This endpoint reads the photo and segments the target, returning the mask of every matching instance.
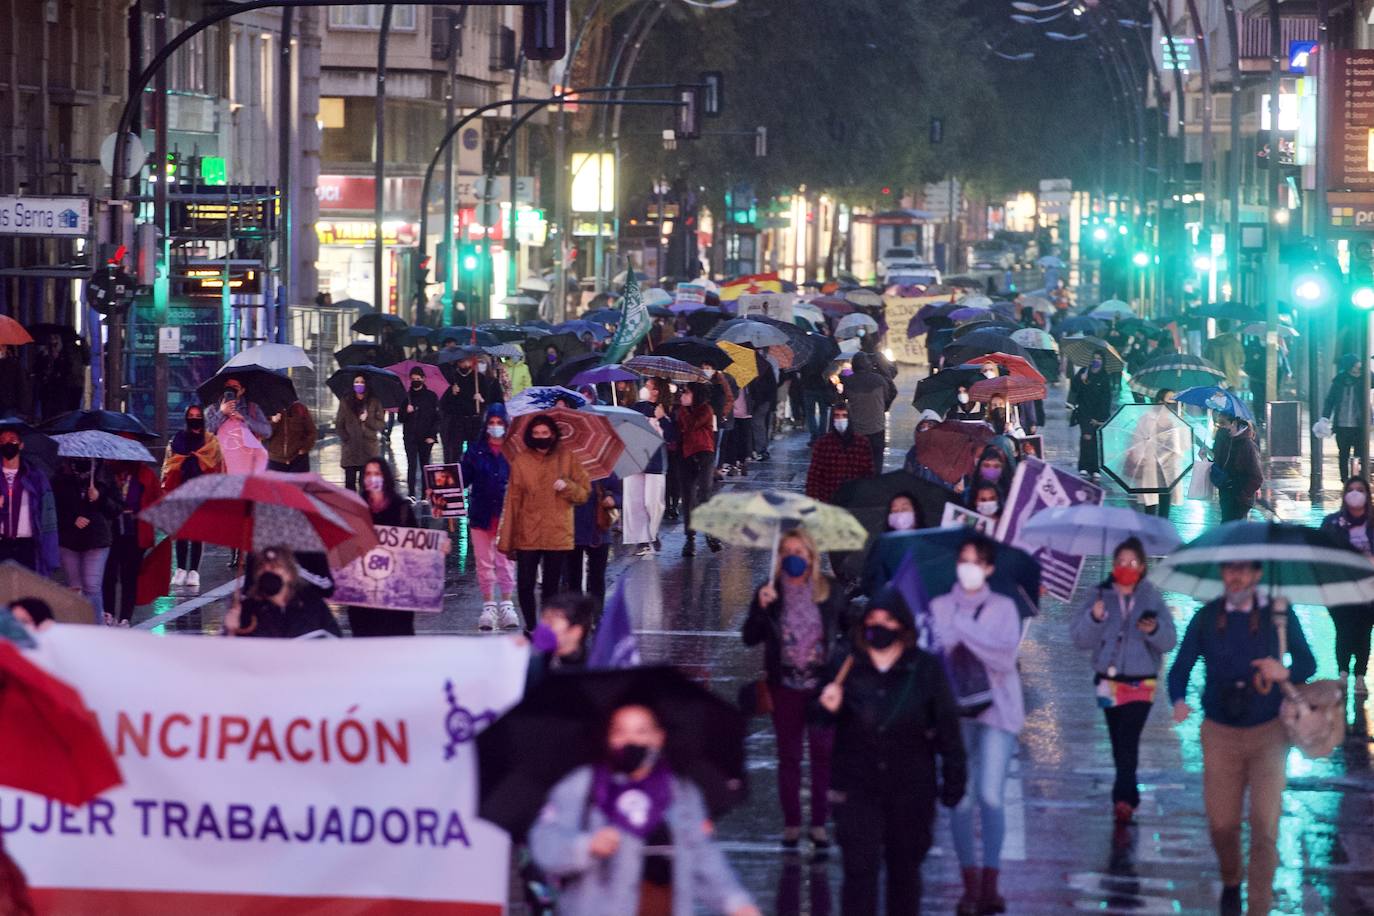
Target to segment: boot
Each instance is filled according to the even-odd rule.
[[[981,873],[980,914],[1000,914],[1006,911],[1006,902],[998,893],[997,887],[999,874],[999,870],[992,868],[983,868]]]
[[[980,912],[980,899],[979,870],[975,867],[963,867],[961,873],[965,892],[956,905],[956,916],[977,916]]]

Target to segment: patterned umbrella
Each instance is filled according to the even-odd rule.
[[[1058,344],[1050,333],[1038,328],[1022,328],[1011,333],[1010,338],[1023,347],[1030,349],[1037,349],[1058,352]]]
[[[254,366],[272,370],[284,370],[294,368],[309,368],[315,364],[302,348],[294,345],[274,343],[268,343],[244,349],[232,357],[224,364],[223,369]]]
[[[186,482],[141,512],[139,517],[177,538],[207,542],[245,551],[274,546],[286,546],[297,552],[328,552],[354,542],[347,550],[362,544],[364,552],[378,544],[371,522],[363,528],[308,492],[288,474],[267,472],[259,474],[204,474]]]
[[[658,356],[637,356],[622,364],[624,368],[646,377],[662,378],[679,383],[704,382],[709,380],[707,375],[701,370],[681,360]]]
[[[507,414],[512,418],[527,414],[551,410],[561,402],[569,403],[579,408],[586,406],[589,402],[585,396],[568,388],[560,386],[533,386],[523,390],[506,402]]]
[[[95,430],[127,436],[131,436],[141,442],[148,443],[156,441],[159,437],[153,433],[137,418],[130,414],[119,412],[93,409],[71,411],[60,415],[42,424],[42,430],[49,435],[87,430]]]
[[[720,340],[717,345],[731,358],[732,362],[725,370],[742,388],[747,385],[758,377],[757,360],[755,351],[726,340]]]
[[[556,333],[571,333],[581,337],[586,334],[590,334],[596,341],[605,340],[610,336],[610,332],[605,325],[595,321],[578,319],[574,319],[555,326],[552,331]]]
[[[729,544],[747,547],[774,548],[782,532],[802,525],[812,535],[821,551],[860,550],[867,543],[868,533],[854,515],[844,509],[794,493],[767,490],[719,493],[692,512],[693,528]]]
[[[378,398],[385,409],[398,409],[406,403],[405,383],[394,372],[371,365],[352,365],[342,367],[329,377],[327,384],[331,391],[341,400],[354,396],[352,387],[354,378],[361,376],[365,379],[369,393]]]
[[[584,409],[604,417],[610,422],[616,434],[624,445],[624,450],[615,465],[614,472],[621,479],[636,474],[642,473],[664,444],[663,436],[650,419],[637,411],[626,407],[603,405],[594,405]]]
[[[792,368],[796,360],[796,355],[790,346],[784,345],[773,345],[766,348],[767,356],[780,370],[787,370]]]
[[[155,462],[154,458],[143,444],[112,433],[94,430],[84,430],[75,432],[58,434],[51,437],[58,443],[58,456],[65,457],[140,462]]]
[[[971,472],[983,449],[995,436],[991,428],[983,424],[949,420],[923,432],[916,432],[914,440],[916,452],[924,466],[951,485],[957,484]]]
[[[521,360],[525,360],[525,353],[523,349],[515,344],[507,342],[494,346],[487,346],[482,348],[486,354],[502,359]]]
[[[1231,391],[1213,385],[1186,389],[1178,393],[1176,398],[1179,403],[1200,407],[1241,419],[1253,425],[1254,419],[1251,409]]]
[[[971,362],[978,367],[989,363],[1007,368],[1011,376],[1044,384],[1046,380],[1043,374],[1034,366],[1032,362],[1023,357],[1004,353],[989,353],[976,358]]]
[[[1130,382],[1130,388],[1137,393],[1151,396],[1163,389],[1179,391],[1189,388],[1221,384],[1226,376],[1214,365],[1201,357],[1179,353],[1167,353],[1150,360],[1135,373]]]
[[[441,370],[435,365],[419,362],[415,360],[407,360],[385,367],[386,371],[390,372],[404,380],[403,384],[408,386],[410,373],[416,368],[424,374],[425,387],[441,398],[449,386]]]
[[[317,500],[336,513],[358,536],[350,538],[336,545],[327,552],[332,566],[341,567],[371,550],[376,544],[371,511],[367,503],[356,493],[327,481],[315,472],[262,472],[257,476],[301,488],[307,495]],[[374,538],[367,537],[367,532],[373,532]]]
[[[1038,381],[1013,375],[1008,375],[990,379],[982,379],[974,384],[969,390],[972,400],[987,403],[993,395],[1002,395],[1010,405],[1027,401],[1042,400],[1047,396],[1047,388],[1044,380]]]
[[[789,338],[786,333],[778,328],[750,318],[731,322],[729,327],[718,335],[718,339],[738,344],[749,344],[755,347],[764,347],[787,343]]]
[[[534,416],[548,416],[557,424],[560,434],[559,448],[571,448],[575,456],[583,465],[592,480],[604,479],[613,473],[625,449],[625,445],[617,434],[611,422],[605,415],[589,410],[571,410],[561,407],[520,415],[514,419],[502,447],[504,453],[509,460],[529,450],[524,441],[524,432]]]
[[[33,339],[29,332],[16,320],[8,316],[0,315],[0,345],[20,345],[32,343]]]
[[[1126,364],[1123,357],[1106,341],[1096,337],[1086,336],[1082,337],[1066,337],[1060,339],[1060,350],[1070,363],[1079,368],[1087,366],[1096,355],[1102,358],[1104,370],[1110,373],[1121,372]]]

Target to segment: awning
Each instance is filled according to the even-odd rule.
[[[854,217],[854,222],[867,223],[877,225],[916,225],[938,220],[936,215],[927,211],[912,209],[899,209],[870,214],[858,215]]]

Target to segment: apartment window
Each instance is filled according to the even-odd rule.
[[[380,30],[384,5],[377,5],[344,7],[334,6],[329,8],[329,24],[331,28],[339,29]],[[416,27],[416,4],[394,4],[391,25],[394,30],[414,31]]]
[[[318,118],[323,129],[341,129],[345,127],[346,120],[345,115],[345,99],[338,97],[321,97],[319,101],[319,111]]]

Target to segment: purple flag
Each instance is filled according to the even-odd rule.
[[[616,584],[602,615],[588,659],[588,669],[606,669],[633,667],[640,665],[640,656],[635,635],[632,628],[627,605],[624,599],[624,578]]]

